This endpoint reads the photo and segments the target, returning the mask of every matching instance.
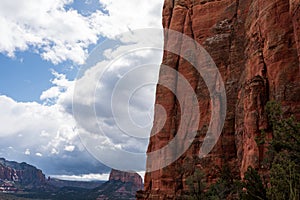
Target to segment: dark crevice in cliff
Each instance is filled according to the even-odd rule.
[[[231,24],[232,24],[230,32],[229,43],[229,48],[228,46],[229,52],[229,60],[226,66],[226,68],[233,64],[232,58],[232,54],[234,51],[233,46],[234,46],[233,44],[236,38],[236,30],[238,26],[238,21],[239,15],[238,17],[239,3],[240,3],[239,0],[236,0],[235,11],[235,12],[231,20]],[[235,143],[234,142],[234,147],[236,153],[237,151],[237,147]],[[223,140],[227,140],[226,139],[225,137],[221,137],[222,141],[222,144],[224,143]],[[223,162],[227,162],[224,160],[229,160],[227,159],[229,158],[225,157],[223,158]],[[226,148],[222,145],[222,150],[224,153],[224,148]],[[233,118],[234,121],[236,121],[235,116]],[[226,113],[225,114],[226,116]]]
[[[235,16],[234,16],[237,20],[238,16],[239,4],[240,4],[239,0],[236,0],[236,5]]]
[[[239,0],[236,0],[235,11],[234,15],[233,16],[231,20],[230,18],[230,20],[232,24],[230,32],[229,43],[229,56],[231,53],[232,48],[233,44],[232,46],[234,39],[236,26],[238,26],[238,16],[239,4]]]
[[[259,62],[262,66],[262,69],[258,72],[260,72],[260,76],[262,79],[261,87],[263,87],[263,90],[259,92],[258,96],[257,105],[258,106],[257,111],[256,124],[256,128],[257,132],[254,134],[257,134],[256,137],[261,137],[261,124],[264,123],[269,123],[266,121],[266,114],[264,110],[267,102],[270,100],[270,89],[267,70],[268,70],[267,65],[265,58],[265,51],[264,53],[265,45],[265,38],[263,34],[260,21],[257,21],[256,25],[257,29],[258,39],[257,37],[258,47],[257,52],[258,54]],[[258,145],[258,149],[259,155],[258,153],[259,160],[258,158],[258,163],[259,169],[261,165],[262,166],[264,155],[265,147],[261,145]],[[257,8],[258,12],[258,20],[260,20],[261,11],[261,7],[259,3]]]
[[[299,3],[295,9],[294,9],[292,13],[292,17],[294,17],[296,14],[298,10],[300,10],[300,5]],[[300,12],[300,11],[299,11],[299,12]]]
[[[259,56],[263,65],[263,70],[262,68],[261,72],[262,75],[265,79],[267,75],[267,66],[265,60],[264,51],[263,53],[264,49],[264,38],[263,40],[261,29],[259,25],[258,24],[259,34],[259,39],[261,40],[260,42],[260,46],[258,52],[259,52]]]
[[[180,119],[177,119],[179,114],[178,109],[180,109],[180,105],[178,105],[177,96],[178,77],[178,76],[178,74],[175,75],[174,90],[174,98],[173,115],[171,115],[176,117],[174,118],[173,116],[172,119],[171,127],[174,127],[174,133],[171,133],[172,138],[173,137],[177,134],[178,128],[179,123],[180,125]],[[177,59],[176,63],[174,67],[174,68],[178,73],[179,71],[179,66],[181,57],[179,56],[178,55],[182,55],[181,54],[182,47],[181,49],[182,43],[182,38],[180,41],[179,47],[180,45],[180,50],[178,51]],[[174,7],[175,0],[173,0],[173,10],[175,6]],[[186,19],[185,19],[183,23],[184,25]],[[183,33],[183,30],[182,31]]]
[[[260,44],[259,55],[263,65],[263,69],[261,71],[262,77],[263,77],[265,81],[266,93],[266,99],[268,102],[270,98],[269,95],[270,97],[269,90],[269,83],[267,73],[267,65],[265,61],[264,50],[264,37],[263,39],[261,28],[259,24],[258,23],[259,37],[260,41],[261,39]]]
[[[188,13],[187,13],[189,17],[189,23],[190,27],[189,25],[191,32],[191,37],[195,40],[196,40],[193,28],[193,23],[192,19],[193,13],[193,7],[192,5],[189,9]]]
[[[172,0],[172,8],[170,8],[170,18],[168,19],[170,19],[168,23],[168,28],[170,28],[171,20],[172,20],[173,12],[175,5],[175,0]]]

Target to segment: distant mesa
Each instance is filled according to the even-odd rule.
[[[97,200],[107,200],[111,199],[126,200],[132,200],[136,199],[135,197],[136,191],[141,190],[143,187],[143,183],[142,179],[140,175],[134,172],[125,172],[112,169],[112,170],[109,177],[109,181],[105,183],[99,187],[97,192],[99,193]]]
[[[109,181],[120,181],[124,183],[132,183],[138,188],[142,188],[143,186],[143,181],[140,175],[134,172],[125,172],[113,169],[112,169],[109,177]]]

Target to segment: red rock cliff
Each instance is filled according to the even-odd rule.
[[[209,155],[201,159],[197,157],[211,117],[211,102],[208,90],[202,78],[191,65],[175,55],[165,52],[163,59],[163,64],[167,65],[178,71],[187,79],[197,95],[201,116],[198,133],[193,143],[184,155],[168,167],[152,172],[148,172],[145,177],[144,192],[138,193],[138,199],[175,199],[186,189],[185,178],[191,174],[196,167],[200,168],[206,172],[208,183],[215,182],[219,175],[219,170],[224,164],[228,165],[237,177],[242,177],[249,164],[263,173],[264,167],[261,162],[265,155],[266,147],[257,145],[255,139],[263,128],[268,130],[268,123],[264,109],[267,101],[274,100],[282,103],[285,114],[294,114],[299,120],[300,116],[300,78],[299,74],[300,48],[300,0],[165,0],[163,11],[163,27],[184,33],[195,40],[205,48],[211,56],[219,69],[225,85],[227,97],[227,110],[225,123],[221,136],[214,148]],[[157,85],[156,104],[164,107],[167,115],[167,119],[164,126],[158,133],[154,134],[160,123],[160,115],[155,114],[154,125],[147,152],[152,152],[165,146],[176,134],[180,120],[187,120],[180,118],[180,112],[191,112],[188,104],[180,105],[172,92],[163,86]],[[177,92],[182,92],[176,83],[176,75],[166,73],[162,67],[159,79],[168,79]],[[170,41],[166,36],[165,44],[181,45],[182,51],[186,50],[185,45],[175,40]],[[269,138],[273,133],[267,132]],[[160,159],[167,159],[163,155]]]
[[[139,174],[132,172],[133,173],[120,171],[118,170],[112,169],[109,177],[109,181],[120,181],[124,183],[132,183],[138,188],[142,188],[143,186],[143,182],[141,176]]]
[[[0,158],[0,180],[11,181],[17,182],[25,186],[35,187],[39,187],[43,186],[46,182],[45,176],[40,169],[38,169],[35,167],[25,163],[19,163],[12,161],[8,161],[3,158]]]

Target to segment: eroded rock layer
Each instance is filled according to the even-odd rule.
[[[211,100],[209,92],[200,74],[187,62],[178,56],[168,52],[164,52],[163,64],[175,69],[186,78],[197,95],[200,111],[200,119],[198,133],[190,148],[174,163],[160,170],[146,173],[144,187],[144,191],[137,194],[138,199],[178,199],[187,190],[186,179],[196,168],[201,168],[207,175],[207,183],[213,183],[219,178],[221,166],[228,165],[236,177],[242,178],[248,166],[252,166],[264,174],[264,168],[262,161],[265,157],[266,147],[256,143],[256,138],[260,136],[261,130],[265,130],[268,138],[273,137],[268,127],[268,122],[265,111],[266,101],[275,100],[282,104],[284,113],[288,115],[294,114],[296,118],[300,119],[300,78],[299,74],[300,48],[300,0],[165,0],[163,11],[163,24],[164,28],[175,30],[191,37],[205,48],[216,63],[225,85],[227,98],[227,109],[225,123],[222,133],[216,145],[209,155],[200,159],[198,155],[211,118]],[[156,107],[163,106],[167,114],[167,118],[162,129],[156,133],[161,121],[161,115],[155,114],[153,130],[148,149],[149,153],[165,146],[177,134],[178,126],[182,120],[180,116],[181,112],[192,112],[187,104],[180,105],[176,99],[176,95],[164,86],[158,84],[156,95]],[[167,79],[177,92],[183,92],[177,84],[177,75],[168,73],[161,68],[159,80]],[[166,35],[165,44],[180,45],[183,51],[188,48],[178,40],[170,41]],[[160,159],[169,159],[167,154]],[[151,160],[151,162],[161,162],[158,160]],[[186,133],[189,134],[188,127]]]
[[[132,173],[120,171],[118,170],[112,169],[109,177],[109,181],[120,181],[124,183],[129,183],[129,182],[134,184],[137,188],[142,188],[143,186],[143,181],[140,175],[136,173]]]
[[[19,163],[12,161],[8,161],[3,158],[0,158],[0,181],[3,181],[16,182],[20,184],[25,187],[41,187],[45,185],[46,181],[45,176],[40,169],[38,169],[35,167],[26,163]]]

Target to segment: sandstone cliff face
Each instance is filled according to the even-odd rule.
[[[165,0],[163,11],[163,27],[181,32],[191,37],[204,47],[214,60],[222,76],[225,85],[227,97],[227,110],[225,124],[221,136],[214,148],[209,155],[201,159],[197,157],[211,117],[211,102],[208,90],[202,78],[191,65],[176,55],[165,52],[163,59],[163,64],[168,65],[183,75],[189,82],[197,95],[200,111],[199,131],[193,143],[186,153],[171,165],[163,169],[152,172],[146,173],[144,191],[138,193],[138,199],[174,199],[182,194],[187,188],[185,183],[186,177],[190,175],[197,166],[206,172],[208,184],[216,181],[219,175],[219,169],[224,165],[229,165],[235,176],[243,178],[244,173],[249,165],[264,173],[265,168],[262,163],[266,150],[266,146],[258,145],[255,140],[261,134],[261,130],[266,130],[267,137],[271,138],[272,134],[269,130],[267,117],[264,108],[268,100],[275,100],[282,103],[286,116],[293,114],[300,120],[300,75],[299,71],[300,53],[300,0]],[[189,110],[189,105],[179,105],[173,93],[163,86],[157,85],[156,103],[164,107],[168,116],[164,126],[158,133],[154,135],[160,120],[160,115],[155,114],[154,125],[147,152],[152,152],[165,146],[176,134],[180,120],[180,112]],[[165,73],[162,68],[159,79],[169,79],[178,92],[182,92],[176,83],[176,75]],[[171,41],[166,37],[165,44],[181,45],[182,52],[186,50],[185,46],[178,41]],[[160,159],[168,159],[166,156]]]
[[[113,199],[124,200],[128,200],[135,199],[136,190],[137,191],[143,188],[143,184],[142,179],[140,175],[136,173],[132,173],[120,171],[112,169],[112,170],[109,177],[109,181],[106,182],[96,189],[98,194],[97,200],[106,200]]]
[[[136,173],[132,173],[120,171],[118,170],[112,169],[112,170],[109,177],[109,181],[120,181],[124,183],[129,183],[129,182],[134,184],[137,188],[142,188],[143,186],[143,181],[140,175]]]
[[[11,161],[8,161],[2,158],[0,158],[0,180],[18,182],[22,185],[28,187],[26,186],[35,187],[40,187],[44,184],[46,183],[45,175],[42,172],[42,171],[33,166],[29,165],[25,163],[19,163]]]

